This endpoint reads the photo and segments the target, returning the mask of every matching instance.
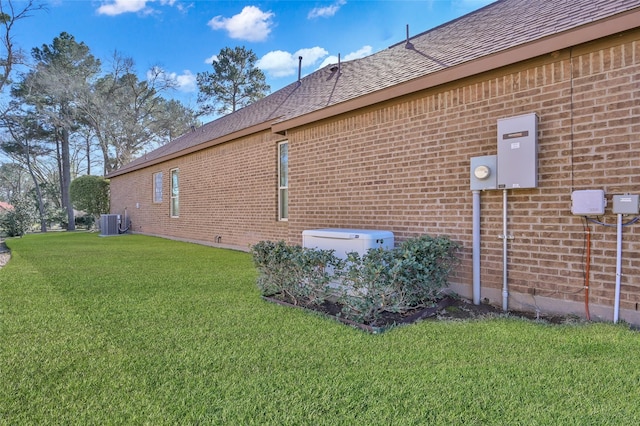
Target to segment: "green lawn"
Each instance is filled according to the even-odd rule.
[[[371,335],[326,318],[262,301],[255,287],[256,274],[249,254],[142,236],[99,237],[88,233],[50,233],[9,240],[13,260],[0,271],[0,424],[137,424],[398,425],[453,424],[552,425],[640,425],[640,335],[623,325],[601,324],[553,326],[506,318],[469,322],[425,322]]]

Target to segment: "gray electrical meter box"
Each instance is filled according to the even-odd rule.
[[[491,156],[472,157],[470,160],[470,190],[488,190],[497,189],[497,178],[496,155],[489,155]]]
[[[531,113],[497,120],[497,136],[498,140],[497,155],[497,183],[499,189],[532,188],[536,188],[538,184],[538,148],[538,117],[535,113]]]

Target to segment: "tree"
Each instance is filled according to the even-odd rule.
[[[100,72],[100,61],[90,54],[89,48],[82,42],[78,43],[72,35],[64,32],[53,40],[52,44],[32,49],[32,56],[36,62],[34,70],[28,73],[12,93],[16,97],[31,105],[45,118],[52,128],[52,133],[59,155],[61,191],[62,204],[67,213],[67,230],[75,230],[73,207],[70,199],[69,190],[71,179],[70,143],[71,134],[79,124],[77,101],[86,97],[86,92],[90,91],[90,81]]]
[[[0,56],[0,92],[6,85],[11,83],[10,77],[13,70],[14,65],[24,64],[25,56],[23,52],[15,46],[13,39],[14,25],[20,20],[29,17],[31,12],[38,10],[44,9],[44,6],[33,2],[33,0],[28,0],[23,8],[16,10],[12,0],[2,0],[0,3],[0,36],[3,50]]]
[[[195,112],[178,101],[174,100],[166,100],[162,99],[159,105],[158,111],[155,115],[155,121],[153,127],[154,131],[161,145],[163,140],[168,142],[188,131],[192,127],[201,125],[197,119]]]
[[[105,174],[127,163],[143,150],[165,144],[173,137],[186,132],[190,126],[197,124],[194,113],[176,101],[166,101],[159,93],[173,88],[176,84],[159,67],[153,67],[147,74],[148,78],[145,82],[138,79],[132,59],[119,56],[116,51],[112,61],[112,71],[96,81],[87,97],[80,102],[84,119],[92,129],[102,152]]]
[[[39,126],[37,116],[32,112],[24,112],[13,102],[11,108],[1,114],[2,119],[1,121],[2,125],[7,131],[8,138],[4,138],[0,139],[0,149],[14,159],[23,163],[31,177],[34,187],[42,232],[47,232],[45,213],[45,207],[38,177],[34,165],[34,161],[38,156],[46,154],[50,151],[38,143],[44,133],[43,129]]]
[[[8,162],[0,164],[0,201],[7,201],[13,197],[13,196],[21,193],[28,188],[28,182],[27,173],[19,162]]]
[[[93,215],[97,222],[100,214],[109,213],[109,181],[101,177],[87,175],[76,178],[72,181],[70,189],[71,198],[74,206],[79,210],[85,211],[88,214]]]
[[[198,100],[203,115],[214,113],[223,114],[233,112],[262,98],[268,94],[270,87],[266,83],[265,75],[260,69],[256,67],[257,57],[253,51],[244,47],[236,47],[232,49],[227,47],[222,49],[213,64],[213,73],[209,72],[197,73],[197,83],[199,91]]]

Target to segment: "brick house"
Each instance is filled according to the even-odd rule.
[[[209,123],[111,173],[111,212],[130,216],[134,232],[245,250],[252,244],[267,239],[301,244],[303,230],[322,228],[382,229],[394,232],[396,241],[423,234],[448,235],[463,245],[462,262],[452,280],[451,287],[464,297],[479,297],[472,288],[480,280],[482,298],[499,305],[508,284],[508,308],[587,315],[587,304],[592,319],[618,319],[640,325],[640,224],[624,226],[621,246],[617,245],[617,216],[611,208],[615,194],[640,194],[640,0],[502,0],[367,57],[322,68],[250,106]],[[538,116],[537,183],[533,188],[481,191],[479,208],[471,190],[470,159],[497,154],[497,120],[534,113]],[[588,218],[572,214],[572,193],[582,190],[602,190],[608,202],[605,213]],[[474,207],[480,210],[478,267],[472,259]],[[503,232],[505,215],[508,224],[507,259]]]

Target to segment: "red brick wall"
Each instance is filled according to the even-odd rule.
[[[206,243],[217,243],[216,237],[221,236],[220,243],[248,250],[249,245],[265,239],[277,240],[287,238],[287,222],[277,222],[277,141],[283,137],[265,132],[234,143],[220,145],[154,166],[113,178],[111,182],[111,213],[123,214],[125,206],[132,220],[134,232],[178,238]],[[170,218],[170,171],[174,168],[179,168],[180,193],[180,213],[178,218]],[[163,202],[159,204],[153,203],[153,173],[163,171]]]
[[[112,212],[119,213],[127,206],[135,231],[213,243],[216,235],[222,235],[222,243],[243,247],[264,239],[284,239],[300,244],[302,230],[335,227],[393,230],[398,241],[425,233],[436,235],[445,234],[462,243],[462,264],[453,278],[454,287],[468,297],[471,293],[472,194],[469,188],[470,157],[497,154],[496,123],[501,118],[533,112],[539,115],[539,188],[508,191],[508,230],[515,238],[509,242],[508,278],[511,305],[530,310],[580,311],[584,300],[585,220],[570,214],[572,190],[604,189],[610,204],[602,221],[615,226],[616,216],[611,214],[612,194],[640,193],[640,30],[559,52],[512,66],[289,131],[289,222],[277,222],[277,141],[284,138],[266,133],[212,148],[136,172],[112,179]],[[481,197],[482,295],[499,304],[502,282],[502,191],[485,191]],[[592,237],[590,286],[592,310],[599,316],[610,319],[614,295],[617,229],[588,223]],[[624,227],[621,307],[627,320],[640,323],[640,224]],[[180,218],[169,218],[169,170],[180,167]],[[164,172],[164,203],[152,205],[152,172]]]
[[[425,233],[436,235],[446,234],[463,244],[463,262],[453,280],[470,291],[471,281],[472,194],[469,188],[470,157],[497,154],[496,124],[499,118],[534,112],[539,116],[539,188],[508,191],[508,230],[515,238],[509,242],[509,289],[515,302],[524,309],[534,309],[546,298],[577,302],[584,302],[584,219],[570,215],[572,189],[604,189],[611,207],[611,194],[640,192],[640,31],[560,52],[503,69],[330,120],[290,131],[290,241],[300,243],[303,229],[335,227],[393,230],[398,240]],[[502,191],[489,191],[482,193],[482,291],[499,303],[502,281]],[[612,306],[614,298],[616,229],[589,223],[592,235],[590,287],[592,305]],[[624,228],[622,295],[621,308],[637,311],[640,295],[640,224]],[[609,207],[603,221],[614,225],[616,217]],[[600,314],[608,316],[605,307]]]

